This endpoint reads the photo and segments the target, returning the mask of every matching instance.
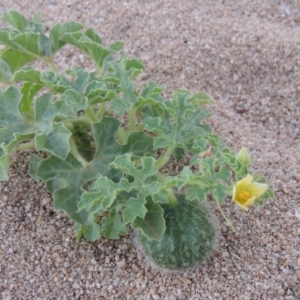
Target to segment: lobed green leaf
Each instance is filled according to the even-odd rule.
[[[120,235],[125,234],[127,233],[127,229],[123,224],[119,215],[116,209],[112,209],[109,214],[109,218],[103,218],[101,224],[105,227],[102,231],[103,235],[108,238],[114,239],[118,239]]]
[[[201,122],[204,118],[208,116],[206,110],[197,110],[192,104],[188,102],[189,94],[185,91],[179,90],[174,93],[174,99],[172,100],[164,101],[165,109],[164,115],[161,117],[158,116],[154,117],[147,117],[142,121],[145,125],[145,129],[158,134],[158,138],[154,141],[154,148],[156,149],[166,147],[173,147],[186,148],[187,145],[198,136],[202,136],[210,131],[210,127],[206,125],[202,125]]]
[[[161,240],[162,236],[166,229],[165,222],[165,220],[163,216],[163,210],[159,204],[154,202],[151,198],[148,198],[145,206],[147,211],[144,218],[138,217],[134,220],[132,224],[133,228],[138,229],[148,238],[150,239]]]

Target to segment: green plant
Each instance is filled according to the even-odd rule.
[[[204,106],[213,100],[203,92],[191,93],[185,90],[175,90],[172,99],[162,99],[163,87],[154,82],[148,82],[138,89],[134,84],[134,78],[145,69],[139,60],[126,57],[122,50],[123,42],[116,42],[105,48],[101,39],[93,29],[83,30],[83,25],[73,22],[55,24],[46,34],[37,14],[31,22],[15,10],[3,14],[3,20],[12,26],[0,30],[0,42],[3,46],[0,53],[0,81],[9,87],[4,91],[0,89],[0,180],[7,180],[11,155],[16,151],[31,149],[44,152],[45,157],[36,152],[30,157],[29,172],[34,180],[43,181],[53,197],[55,209],[62,210],[74,221],[78,241],[82,236],[91,241],[98,239],[101,235],[114,239],[127,232],[129,224],[141,232],[141,240],[147,253],[153,240],[174,245],[164,234],[170,232],[166,225],[170,214],[175,211],[172,218],[182,224],[189,224],[181,218],[198,214],[203,216],[199,238],[194,238],[195,243],[207,243],[205,254],[197,255],[200,262],[211,250],[215,234],[207,209],[198,208],[192,212],[186,211],[195,207],[195,202],[204,203],[211,194],[229,226],[233,226],[221,210],[221,204],[233,190],[232,183],[245,177],[248,173],[247,164],[225,145],[204,121],[210,115]],[[87,55],[94,64],[94,71],[90,72],[81,68],[58,71],[53,58],[68,43]],[[244,182],[236,191],[233,200],[245,207],[253,203],[259,195],[263,202],[273,195],[270,190],[266,191],[266,185],[252,183],[260,192],[253,194]],[[175,175],[170,175],[163,170],[172,158],[179,163],[187,153],[191,156],[190,163]],[[168,268],[184,268],[197,262],[193,258],[190,262],[175,263]],[[182,240],[191,240],[190,233],[200,231],[186,231]],[[42,68],[36,68],[35,60],[44,63]],[[265,182],[264,178],[257,176],[253,179]],[[185,214],[177,209],[182,206]],[[45,65],[49,70],[42,71]],[[184,255],[189,255],[189,249]]]

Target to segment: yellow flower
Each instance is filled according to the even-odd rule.
[[[250,156],[246,148],[244,147],[243,146],[239,152],[236,157],[237,159],[238,160],[246,165],[249,165],[250,161]]]
[[[241,208],[247,211],[249,206],[253,204],[256,198],[257,198],[264,194],[264,192],[268,189],[268,185],[254,182],[252,182],[253,178],[249,173],[246,177],[236,183],[236,184],[233,188],[233,192],[232,201],[236,202]]]

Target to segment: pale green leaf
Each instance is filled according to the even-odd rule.
[[[40,79],[42,84],[50,89],[52,92],[57,93],[62,93],[68,89],[69,89],[71,84],[69,80],[64,76],[61,75],[50,71],[45,71],[47,72],[42,73]]]
[[[28,29],[29,22],[23,15],[18,12],[13,10],[10,10],[6,12],[5,11],[2,17],[2,20],[8,23],[14,27],[16,29],[22,32],[23,32],[27,29]]]
[[[15,36],[11,39],[14,44],[14,48],[26,53],[35,57],[39,57],[43,56],[43,49],[41,49],[39,41],[40,34],[31,32],[24,32],[26,33],[22,33]]]
[[[36,180],[34,181],[39,182],[40,179],[38,175],[37,176],[37,171],[39,167],[42,160],[43,159],[39,156],[35,154],[34,154],[30,157],[29,164],[29,173],[33,180]]]
[[[26,53],[22,52],[21,50],[8,48],[4,48],[4,49],[0,51],[0,63],[1,61],[0,68],[0,78],[2,81],[1,77],[7,81],[11,81],[12,80],[14,76],[13,74],[20,69],[25,65],[30,62],[36,59],[33,55]]]
[[[122,50],[124,46],[124,42],[120,41],[115,41],[117,42],[113,42],[109,47],[110,51],[115,52]]]
[[[181,90],[179,90],[174,93],[174,99],[170,100],[164,101],[165,109],[165,114],[161,117],[148,117],[142,121],[145,125],[145,129],[159,134],[159,138],[156,139],[154,143],[154,148],[157,149],[163,147],[172,146],[184,148],[194,140],[210,131],[210,126],[201,124],[201,121],[208,116],[207,112],[203,109],[199,110],[195,108],[192,104],[188,102],[188,92]]]
[[[145,206],[147,210],[147,213],[146,213],[144,218],[138,217],[134,220],[132,224],[133,228],[137,229],[137,228],[141,230],[141,231],[147,238],[152,239],[160,240],[162,237],[166,229],[165,222],[165,220],[163,216],[163,210],[159,204],[154,202],[151,198],[148,198]]]
[[[86,97],[87,95],[89,105],[110,101],[112,99],[116,97],[116,92],[107,89],[106,85],[103,82],[99,81],[93,81],[88,85],[87,86],[85,92]]]
[[[207,196],[210,191],[209,189],[204,189],[199,185],[192,185],[192,186],[188,188],[186,195],[186,199],[189,200],[197,200],[201,202],[205,202],[207,200]]]
[[[42,133],[49,134],[47,133],[53,132],[52,123],[53,125],[54,118],[58,116],[58,115],[62,115],[66,117],[71,116],[76,116],[76,115],[72,107],[72,103],[70,99],[72,97],[66,97],[62,96],[63,100],[59,101],[53,101],[53,94],[46,93],[36,99],[35,108],[35,121],[36,125]],[[56,125],[57,129],[59,127],[62,129],[62,133],[67,131],[61,126]],[[71,102],[70,105],[68,104],[65,98]]]
[[[1,51],[0,54],[0,81],[6,83],[11,81],[13,77],[12,73],[11,73],[9,65],[2,59],[1,58]]]
[[[114,239],[118,239],[120,234],[121,235],[127,233],[127,229],[123,224],[119,215],[116,209],[112,209],[109,214],[109,216],[107,219],[106,217],[102,219],[101,224],[105,227],[102,231],[103,235],[108,238]]]
[[[8,171],[9,169],[10,159],[10,155],[8,154],[2,154],[1,156],[1,151],[2,149],[0,147],[0,181],[5,181],[9,179]],[[0,133],[1,135],[1,131],[0,129]]]
[[[95,161],[101,159],[102,163],[109,164],[117,155],[124,153],[132,153],[136,155],[144,155],[144,153],[153,153],[153,142],[151,138],[144,133],[140,132],[132,132],[128,139],[126,144],[121,145],[117,142],[115,137],[118,130],[121,125],[121,122],[115,118],[111,117],[103,117],[101,122],[93,124],[94,137],[96,145]]]
[[[87,224],[91,218],[91,214],[84,210],[78,211],[77,205],[80,199],[82,192],[81,186],[85,183],[93,179],[97,176],[97,171],[92,168],[88,169],[84,168],[81,163],[74,158],[70,153],[65,160],[55,156],[52,156],[40,162],[40,165],[36,173],[39,178],[44,182],[47,182],[47,189],[53,193],[54,202],[54,206],[56,209],[65,211],[71,219],[81,224]]]
[[[132,155],[128,153],[126,153],[115,158],[112,164],[113,167],[117,169],[121,170],[127,174],[134,176],[136,180],[140,181],[141,183],[146,180],[146,178],[155,174],[158,170],[156,166],[154,165],[155,161],[155,159],[151,157],[144,157],[140,159],[141,163],[139,167],[137,168],[134,163],[131,159]]]
[[[49,36],[51,40],[51,52],[53,56],[54,54],[68,42],[63,41],[62,38],[65,33],[73,33],[81,30],[83,27],[82,25],[76,22],[71,21],[69,22],[63,23],[59,23],[55,25],[50,29],[50,33]]]
[[[137,63],[130,60],[122,59],[119,62],[113,61],[109,63],[110,69],[109,75],[108,75],[103,78],[108,81],[112,81],[116,83],[118,88],[122,91],[122,96],[114,98],[111,103],[111,110],[115,111],[119,115],[123,115],[124,111],[131,109],[137,101],[137,98],[131,78],[141,72],[141,66]]]
[[[6,143],[1,141],[9,140],[11,135],[8,131],[3,128],[0,128],[0,181],[3,180],[7,180],[8,178],[8,172],[9,168],[10,156],[11,152],[18,146],[20,142],[26,140],[31,139],[34,135],[33,133],[25,134],[13,133],[13,138],[10,142]]]
[[[34,132],[34,127],[29,123],[27,121],[22,115],[19,110],[19,106],[21,98],[21,94],[19,90],[15,87],[10,86],[5,93],[0,88],[0,108],[1,106],[0,115],[0,129],[2,126],[2,132],[0,138],[0,145],[3,143],[7,144],[11,142],[11,141],[15,139],[14,134],[17,133],[25,135],[29,134]]]
[[[82,94],[78,93],[74,90],[69,89],[64,91],[61,97],[61,106],[60,104],[61,109],[60,113],[66,116],[76,116],[79,111],[81,110],[85,110],[87,107],[87,100]],[[70,106],[69,107],[69,108],[66,107]],[[72,111],[73,113],[70,112]]]
[[[22,81],[36,83],[40,83],[41,72],[31,67],[26,66],[24,67],[16,72],[15,72],[13,80],[16,81]]]
[[[131,187],[127,179],[123,178],[117,183],[114,182],[106,177],[99,176],[93,186],[93,192],[84,192],[78,205],[78,208],[96,212],[95,205],[97,205],[97,208],[102,211],[105,211],[110,208],[116,198],[118,193],[122,191],[130,192]]]
[[[54,123],[46,129],[44,133],[40,133],[36,134],[35,139],[35,146],[37,151],[41,151],[43,150],[51,154],[63,158],[61,159],[66,159],[67,155],[69,154],[70,150],[69,140],[72,134],[72,132],[66,128],[63,123]]]
[[[83,93],[86,85],[90,80],[95,78],[96,77],[96,73],[90,73],[81,68],[75,68],[75,69],[67,71],[67,74],[72,76],[73,78],[74,79],[70,81],[70,84],[72,88],[73,89],[79,93]]]
[[[160,95],[161,91],[162,93],[164,89],[164,86],[160,85],[159,85],[155,82],[150,81],[143,85],[143,89],[141,95],[144,99],[149,98],[147,97],[152,97],[154,95]]]
[[[137,217],[144,218],[146,213],[147,213],[147,210],[145,206],[146,202],[146,199],[141,199],[131,198],[127,201],[126,206],[126,207],[123,211],[123,220],[124,224],[126,224],[130,223]]]
[[[202,106],[208,104],[213,103],[213,99],[207,94],[201,91],[199,92],[197,92],[190,97],[189,100],[191,102],[195,105],[200,105]]]
[[[29,21],[21,14],[18,11],[10,10],[6,12],[2,15],[2,20],[8,23],[16,29],[21,32],[28,32],[26,31],[33,32],[42,33],[43,31],[43,27],[40,21],[40,17],[36,14],[33,16],[34,22],[30,21]]]
[[[101,229],[100,225],[94,222],[90,222],[87,226],[83,232],[84,237],[89,241],[95,241],[99,239],[101,231]]]
[[[178,162],[184,157],[185,153],[184,149],[180,148],[175,148],[174,153],[173,151],[173,155],[177,162]]]
[[[46,57],[51,57],[53,53],[51,47],[52,47],[51,40],[50,38],[43,34],[40,34],[39,37],[39,41],[38,39],[39,45],[39,49],[41,50],[41,54]]]
[[[22,96],[21,103],[20,101],[19,107],[20,111],[25,119],[29,120],[34,118],[34,113],[32,104],[35,96],[42,87],[42,85],[33,83],[31,82],[25,82],[21,90]]]
[[[111,53],[106,49],[104,48],[97,42],[92,41],[89,37],[81,32],[77,31],[79,32],[73,32],[71,33],[67,32],[61,37],[61,41],[73,45],[89,55],[89,56],[100,69],[103,65],[104,59]]]
[[[213,195],[217,202],[221,204],[222,203],[223,203],[227,195],[227,191],[228,187],[221,184],[220,184],[215,187],[214,187],[213,191]]]
[[[102,44],[102,40],[101,39],[95,30],[91,28],[89,28],[85,33],[85,35],[91,39],[92,41],[101,45]]]

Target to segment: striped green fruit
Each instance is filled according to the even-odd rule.
[[[161,267],[172,270],[184,270],[195,266],[203,261],[213,249],[216,234],[216,230],[214,224],[211,214],[205,206],[197,201],[193,201],[185,200],[184,197],[179,197],[177,206],[162,205],[164,212],[164,216],[166,223],[166,231],[160,241],[149,239],[141,233],[139,237],[140,242],[145,253],[154,263]]]

